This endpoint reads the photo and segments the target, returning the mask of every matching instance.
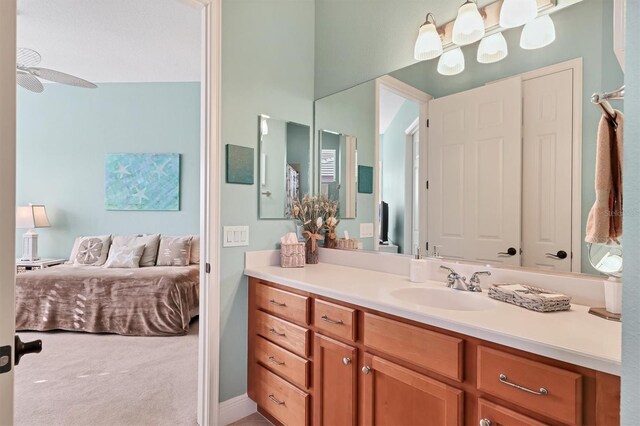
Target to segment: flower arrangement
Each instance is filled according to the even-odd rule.
[[[337,211],[337,202],[329,199],[326,195],[311,196],[307,194],[302,199],[294,198],[289,214],[293,219],[297,220],[303,229],[303,234],[307,240],[307,263],[317,263],[317,240],[321,238],[320,231],[325,230],[335,236],[335,229],[339,221],[336,217]]]

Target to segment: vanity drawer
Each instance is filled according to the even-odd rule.
[[[310,336],[310,331],[304,328],[261,311],[257,310],[255,318],[256,322],[256,333],[261,336],[301,356],[305,357],[309,356]]]
[[[546,425],[530,417],[521,414],[509,409],[480,398],[478,401],[478,424],[487,424],[491,426],[546,426]],[[484,419],[485,423],[479,423]],[[490,423],[486,423],[487,420]]]
[[[272,373],[263,367],[258,365],[256,369],[256,400],[257,404],[278,420],[285,425],[309,425],[309,395],[290,384],[283,379]]]
[[[458,338],[439,333],[378,316],[373,314],[365,313],[364,318],[364,343],[366,347],[385,353],[460,382],[463,380],[463,340]]]
[[[488,393],[550,418],[567,424],[576,425],[581,423],[582,403],[582,375],[572,372],[485,347],[479,345],[477,359],[477,384],[478,390]]]
[[[276,345],[261,337],[257,336],[255,342],[255,359],[302,389],[307,389],[309,386],[309,361],[294,354]]]
[[[257,307],[266,311],[271,312],[284,318],[300,323],[309,324],[309,298],[261,284],[256,284],[256,303]]]
[[[320,300],[315,299],[314,304],[314,324],[316,328],[324,333],[355,342],[356,338],[356,310]]]

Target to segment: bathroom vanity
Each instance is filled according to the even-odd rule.
[[[296,425],[391,424],[476,425],[523,424],[608,425],[619,424],[620,325],[587,314],[587,307],[574,304],[571,311],[541,314],[489,299],[486,293],[470,293],[445,288],[444,282],[430,281],[424,284],[411,284],[405,276],[323,263],[299,269],[282,269],[276,266],[248,266],[245,272],[249,277],[248,395],[257,403],[260,412],[277,423]]]

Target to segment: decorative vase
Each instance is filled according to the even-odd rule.
[[[318,264],[318,258],[319,254],[317,250],[316,240],[312,238],[308,238],[305,243],[305,248],[306,264]]]
[[[332,248],[332,249],[337,247],[337,240],[335,232],[331,232],[329,231],[325,233],[324,242],[324,247],[327,248]]]

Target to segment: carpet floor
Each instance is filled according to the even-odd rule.
[[[24,356],[15,370],[15,425],[20,426],[59,425],[131,426],[156,425],[197,425],[197,407],[198,323],[196,319],[191,325],[189,334],[185,336],[169,337],[134,337],[102,334],[102,335],[67,332],[19,332],[22,341],[43,340],[43,349],[40,354]]]

